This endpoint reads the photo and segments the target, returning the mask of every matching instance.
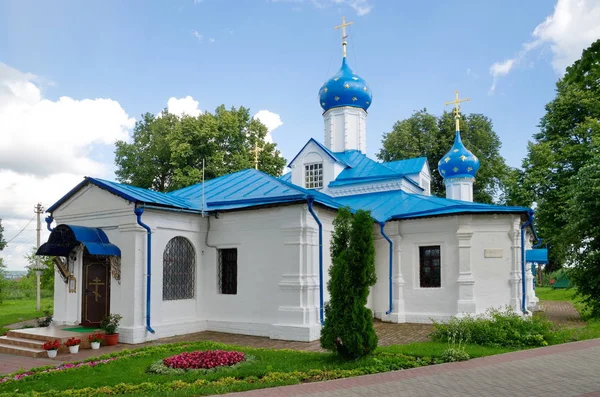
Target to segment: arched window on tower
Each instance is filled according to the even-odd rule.
[[[186,238],[178,236],[169,241],[163,253],[163,300],[175,300],[190,299],[194,298],[196,269],[195,252],[194,248],[191,242]]]

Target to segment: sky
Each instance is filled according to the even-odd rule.
[[[348,61],[353,70],[368,82],[374,94],[367,122],[367,154],[374,158],[380,148],[383,134],[390,131],[394,123],[423,108],[440,115],[457,90],[471,99],[461,110],[490,117],[503,144],[501,152],[510,166],[520,166],[530,139],[544,113],[544,106],[555,96],[555,84],[569,65],[580,57],[582,50],[600,37],[600,0],[481,1],[329,0],[193,0],[149,1],[1,0],[0,7],[0,216],[9,245],[0,255],[9,269],[20,270],[27,264],[23,256],[36,244],[34,205],[40,201],[47,209],[86,176],[114,179],[114,141],[129,140],[135,123],[144,112],[158,113],[166,107],[173,113],[198,114],[220,106],[245,106],[270,129],[270,135],[286,159],[290,160],[309,138],[323,139],[322,111],[318,101],[318,88],[341,67],[341,32],[334,30],[344,16],[355,23],[348,29]],[[42,242],[49,234],[43,227]]]

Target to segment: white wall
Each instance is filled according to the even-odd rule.
[[[502,215],[463,215],[390,222],[386,224],[385,232],[394,242],[393,303],[393,313],[388,316],[384,315],[388,308],[388,268],[389,264],[388,245],[376,229],[376,264],[378,281],[374,289],[374,309],[376,317],[395,322],[429,322],[433,320],[444,320],[464,312],[483,313],[490,307],[503,307],[510,304],[518,310],[518,303],[514,300],[516,277],[520,277],[517,267],[519,250],[513,237],[519,226],[519,216],[510,214]],[[421,288],[419,281],[419,246],[439,245],[441,249],[441,288]]]
[[[330,109],[323,114],[324,122],[324,143],[327,148],[334,152],[342,152],[348,150],[358,150],[366,154],[366,118],[367,114],[362,108],[348,107],[340,107]]]
[[[291,179],[291,183],[301,187],[305,187],[305,164],[323,162],[323,188],[318,190],[324,193],[328,193],[327,185],[336,178],[343,171],[344,167],[333,159],[323,149],[313,142],[310,142],[297,156],[290,166],[292,174]]]

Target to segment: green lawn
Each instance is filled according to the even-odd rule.
[[[42,312],[36,312],[36,299],[18,300],[5,300],[0,307],[0,335],[6,333],[7,328],[3,328],[7,325],[19,322],[36,318],[42,316],[44,308],[52,305],[53,300],[50,298],[41,299],[41,304]]]
[[[230,346],[211,342],[193,342],[158,346],[140,349],[141,354],[133,357],[128,356],[109,363],[92,367],[84,367],[55,373],[35,375],[16,382],[0,383],[0,394],[13,392],[26,393],[32,391],[94,388],[81,392],[85,395],[95,395],[108,394],[106,388],[124,383],[129,385],[128,393],[137,391],[146,395],[153,392],[164,394],[174,381],[181,382],[186,385],[175,395],[204,395],[216,392],[251,389],[283,384],[292,384],[313,380],[330,379],[409,368],[432,364],[437,360],[427,357],[431,351],[418,346],[414,348],[415,356],[404,355],[389,348],[380,350],[375,354],[358,360],[344,361],[330,353],[304,352],[288,350],[272,350]],[[200,374],[194,370],[182,375],[159,375],[145,372],[150,364],[183,351],[214,349],[237,350],[254,357],[253,361],[242,364],[234,368]],[[205,384],[195,387],[189,386],[200,379]],[[228,385],[235,378],[242,384]],[[145,388],[138,391],[135,387]]]
[[[536,287],[535,291],[536,295],[540,300],[563,301],[569,301],[574,302],[578,300],[575,296],[576,292],[576,288],[562,289],[553,289],[550,287]]]

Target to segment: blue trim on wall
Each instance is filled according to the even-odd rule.
[[[318,225],[319,233],[319,289],[320,303],[319,312],[320,322],[322,326],[324,323],[324,302],[323,279],[323,237],[322,224],[317,215],[314,211],[313,206],[314,198],[310,196],[307,199],[308,209],[311,214]]]
[[[389,309],[385,314],[388,315],[392,312],[393,306],[393,292],[392,288],[393,262],[393,243],[391,239],[384,233],[385,222],[381,222],[379,223],[382,236],[388,241],[389,245],[389,280],[388,278],[389,286]]]
[[[151,228],[146,224],[142,222],[141,217],[144,212],[144,208],[136,207],[134,210],[138,224],[144,228],[147,232],[147,266],[146,289],[146,329],[153,334],[156,333],[151,326],[151,273],[152,265],[151,248],[152,244],[151,235]]]

